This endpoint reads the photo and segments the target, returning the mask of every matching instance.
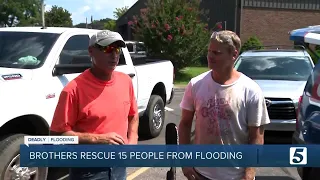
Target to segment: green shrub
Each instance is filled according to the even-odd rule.
[[[248,50],[257,49],[255,50],[259,49],[263,49],[263,45],[262,42],[257,38],[259,37],[253,36],[251,37],[242,45],[240,53],[241,53]]]
[[[313,53],[308,50],[307,50],[313,61],[315,63],[313,64],[317,64],[319,59],[317,58],[320,57],[320,48],[318,51],[317,48],[314,52],[318,55],[318,57],[313,54]]]
[[[204,23],[200,20],[202,15],[206,14],[200,10],[199,11],[200,1],[198,0],[152,0],[148,0],[145,9],[141,9],[139,16],[134,16],[132,21],[129,22],[134,32],[134,35],[136,39],[145,43],[149,56],[170,59],[174,65],[175,69],[178,70],[182,69],[187,66],[194,65],[199,65],[199,58],[205,54],[207,50],[207,46],[211,32],[206,23]]]

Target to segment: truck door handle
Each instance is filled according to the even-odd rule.
[[[131,74],[127,74],[132,78],[136,75],[133,73],[129,73]]]

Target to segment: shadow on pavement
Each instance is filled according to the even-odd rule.
[[[59,180],[60,178],[65,176],[69,174],[69,169],[67,168],[60,168],[54,167],[56,168],[49,168],[48,177],[47,175],[47,180]],[[62,180],[66,180],[69,178],[66,178]]]
[[[265,144],[292,144],[292,138],[293,132],[286,132],[270,131],[266,131],[265,134]]]
[[[145,141],[153,139],[151,138],[144,137],[139,135],[139,137],[138,141]]]
[[[295,180],[293,178],[282,176],[258,176],[257,175],[256,180]]]

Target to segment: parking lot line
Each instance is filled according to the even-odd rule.
[[[59,180],[64,180],[68,178],[69,176],[69,174],[66,175],[58,179]]]
[[[174,109],[167,107],[165,107],[165,110],[170,111],[174,111]]]
[[[126,180],[132,180],[138,176],[142,174],[150,168],[151,167],[144,167],[142,168],[141,168],[129,175]]]

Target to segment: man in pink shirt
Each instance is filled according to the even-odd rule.
[[[270,122],[263,94],[259,86],[250,78],[234,69],[234,64],[239,54],[241,42],[239,37],[233,32],[229,31],[221,31],[219,32],[214,32],[211,37],[207,55],[208,65],[211,70],[191,79],[191,80],[186,88],[184,96],[180,105],[182,109],[182,116],[179,127],[179,144],[190,144],[191,127],[195,113],[196,115],[195,139],[193,143],[200,144],[236,145],[241,144],[264,144],[264,126]],[[251,180],[255,179],[255,169],[250,167],[246,168],[238,167],[213,168],[207,167],[195,167],[193,168],[182,168],[184,175],[190,180],[198,180],[202,179],[213,180]]]

